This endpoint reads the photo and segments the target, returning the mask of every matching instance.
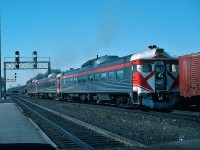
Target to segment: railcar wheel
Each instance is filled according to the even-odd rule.
[[[150,111],[150,108],[146,106],[142,105],[140,105],[140,107],[141,111],[148,112]]]
[[[116,104],[118,106],[123,106],[128,104],[128,99],[126,98],[118,98]]]
[[[86,95],[82,95],[79,97],[81,102],[83,103],[87,103],[87,99]]]
[[[102,104],[104,103],[100,100],[97,100],[97,104]]]
[[[167,113],[172,113],[173,110],[170,108],[166,108],[165,111]]]

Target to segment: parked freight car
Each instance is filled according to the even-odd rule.
[[[187,105],[191,105],[195,104],[196,105],[200,105],[200,52],[196,53],[182,56],[179,57],[179,61],[180,81],[180,95],[182,100],[182,104]]]

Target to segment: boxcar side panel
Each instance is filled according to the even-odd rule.
[[[200,53],[196,53],[198,54],[193,54],[191,58],[190,57],[191,67],[191,75],[190,73],[191,78],[190,82],[191,82],[190,86],[191,92],[191,96],[200,96]]]
[[[186,98],[188,97],[199,96],[200,96],[200,53],[194,53],[196,54],[192,54],[179,57],[179,61],[180,75],[180,95]]]
[[[180,95],[184,97],[189,97],[190,93],[190,58],[187,56],[181,56],[179,59],[179,69],[180,73],[179,71],[180,79],[179,77],[180,81]]]

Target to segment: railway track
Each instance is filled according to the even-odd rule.
[[[128,113],[133,113],[131,114],[137,113],[147,115],[159,116],[168,118],[181,119],[181,118],[186,120],[200,123],[200,112],[196,111],[196,108],[194,112],[193,109],[189,111],[189,110],[176,109],[169,111],[171,110],[158,110],[154,109],[150,110],[142,110],[141,108],[135,107],[126,107],[120,106],[108,105],[102,106],[104,105],[98,106],[100,105],[95,105],[95,107],[103,109],[104,106],[106,110],[107,109],[110,109],[120,111],[124,111]],[[92,104],[87,104],[90,105],[94,105]]]
[[[188,111],[184,111],[180,109],[176,109],[171,112],[166,112],[162,110],[152,110],[144,111],[135,107],[134,108],[128,107],[121,107],[117,106],[117,107],[113,105],[102,105],[90,104],[75,103],[78,105],[86,105],[86,106],[98,108],[104,110],[109,109],[115,111],[119,111],[126,112],[132,114],[138,113],[139,114],[143,114],[149,116],[159,116],[163,118],[163,117],[167,118],[182,119],[194,122],[200,123],[200,112]],[[63,102],[66,103],[72,103],[70,102]]]
[[[62,114],[53,110],[44,107],[33,103],[29,101],[24,98],[16,97],[12,97],[14,98],[16,102],[27,115],[38,124],[43,131],[57,144],[59,148],[64,149],[120,149],[149,149],[149,147],[143,144],[136,142],[130,140],[109,132],[78,120]]]

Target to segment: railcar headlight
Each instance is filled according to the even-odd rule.
[[[163,73],[159,73],[158,75],[158,79],[163,79],[164,78],[164,74]]]

